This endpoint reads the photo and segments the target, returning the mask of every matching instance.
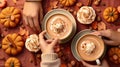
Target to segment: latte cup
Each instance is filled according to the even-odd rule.
[[[105,52],[105,48],[106,50],[103,40],[102,41],[101,37],[98,36],[93,34],[86,34],[82,35],[77,41],[76,46],[76,51],[77,53],[80,58],[81,59],[88,62],[92,62],[95,61],[97,65],[100,65],[101,63],[101,61],[100,61],[103,57]]]

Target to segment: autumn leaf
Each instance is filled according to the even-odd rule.
[[[61,64],[61,66],[59,67],[67,67],[67,65],[65,64]]]
[[[54,2],[50,2],[51,9],[52,8],[58,8],[57,3],[58,5],[58,1],[52,1]]]
[[[92,23],[92,27],[93,29],[97,29],[98,27],[98,21],[97,23],[96,21]]]
[[[17,0],[12,0],[15,5],[17,2]]]
[[[29,34],[29,31],[21,27],[20,28],[19,34],[22,36],[26,36],[24,37],[27,38]]]
[[[26,39],[29,35],[29,31],[27,30],[25,34]]]
[[[19,34],[23,36],[24,34],[25,36],[26,30],[20,27],[20,29]]]
[[[98,26],[98,30],[106,30],[106,24],[103,22],[99,22],[97,26]]]
[[[80,8],[80,6],[81,8],[83,4],[81,2],[77,2],[79,3],[76,3],[76,6]]]

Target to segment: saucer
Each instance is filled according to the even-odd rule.
[[[86,34],[92,33],[93,31],[89,29],[84,29],[86,30],[83,30],[77,33],[73,39],[71,45],[71,50],[74,57],[79,61],[81,60],[81,59],[76,51],[76,47],[77,41],[80,37]]]
[[[71,13],[63,9],[55,9],[50,11],[45,15],[45,16],[43,20],[42,24],[41,28],[42,26],[42,30],[46,30],[47,32],[48,33],[44,36],[48,39],[53,38],[55,37],[58,37],[60,39],[60,43],[65,43],[69,41],[74,35],[76,33],[76,29],[77,25],[76,27],[76,22],[74,18]],[[55,33],[53,29],[52,31],[53,28],[51,28],[53,24],[54,23],[56,22],[54,21],[58,18],[59,20],[59,18],[63,20],[65,24],[62,25],[65,25],[66,23],[65,30],[66,31],[67,29],[68,33],[67,31],[65,34],[63,30],[62,34],[63,32],[64,34],[61,35],[60,33],[60,35],[58,34]],[[64,19],[70,20],[68,22],[65,20]],[[57,26],[61,26],[57,24],[56,24]],[[63,19],[62,17],[63,15]],[[72,25],[69,25],[70,24]],[[68,25],[70,26],[67,26]],[[67,28],[68,27],[70,28]]]

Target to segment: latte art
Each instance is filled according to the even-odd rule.
[[[61,19],[60,18],[56,19],[52,24],[51,22],[51,26],[50,29],[55,33],[59,34],[65,31],[65,22]]]
[[[77,48],[78,55],[81,56],[79,57],[86,61],[94,61],[98,59],[99,58],[101,58],[104,52],[105,48],[103,40],[98,36],[91,34],[86,34],[84,35],[78,39],[76,48]]]
[[[84,24],[88,24],[92,23],[95,19],[96,15],[94,9],[92,7],[84,6],[82,7],[81,7],[77,13],[77,19],[80,23]]]
[[[83,50],[87,56],[88,55],[89,55],[94,51],[95,47],[94,43],[90,41],[83,41],[81,44],[81,50]]]

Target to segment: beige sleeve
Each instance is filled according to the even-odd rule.
[[[26,2],[32,2],[39,1],[43,1],[41,0],[26,0]]]
[[[42,65],[39,67],[60,67],[60,59],[59,59],[57,54],[56,53],[53,53],[49,54],[42,54],[41,57],[41,61],[40,65]]]

